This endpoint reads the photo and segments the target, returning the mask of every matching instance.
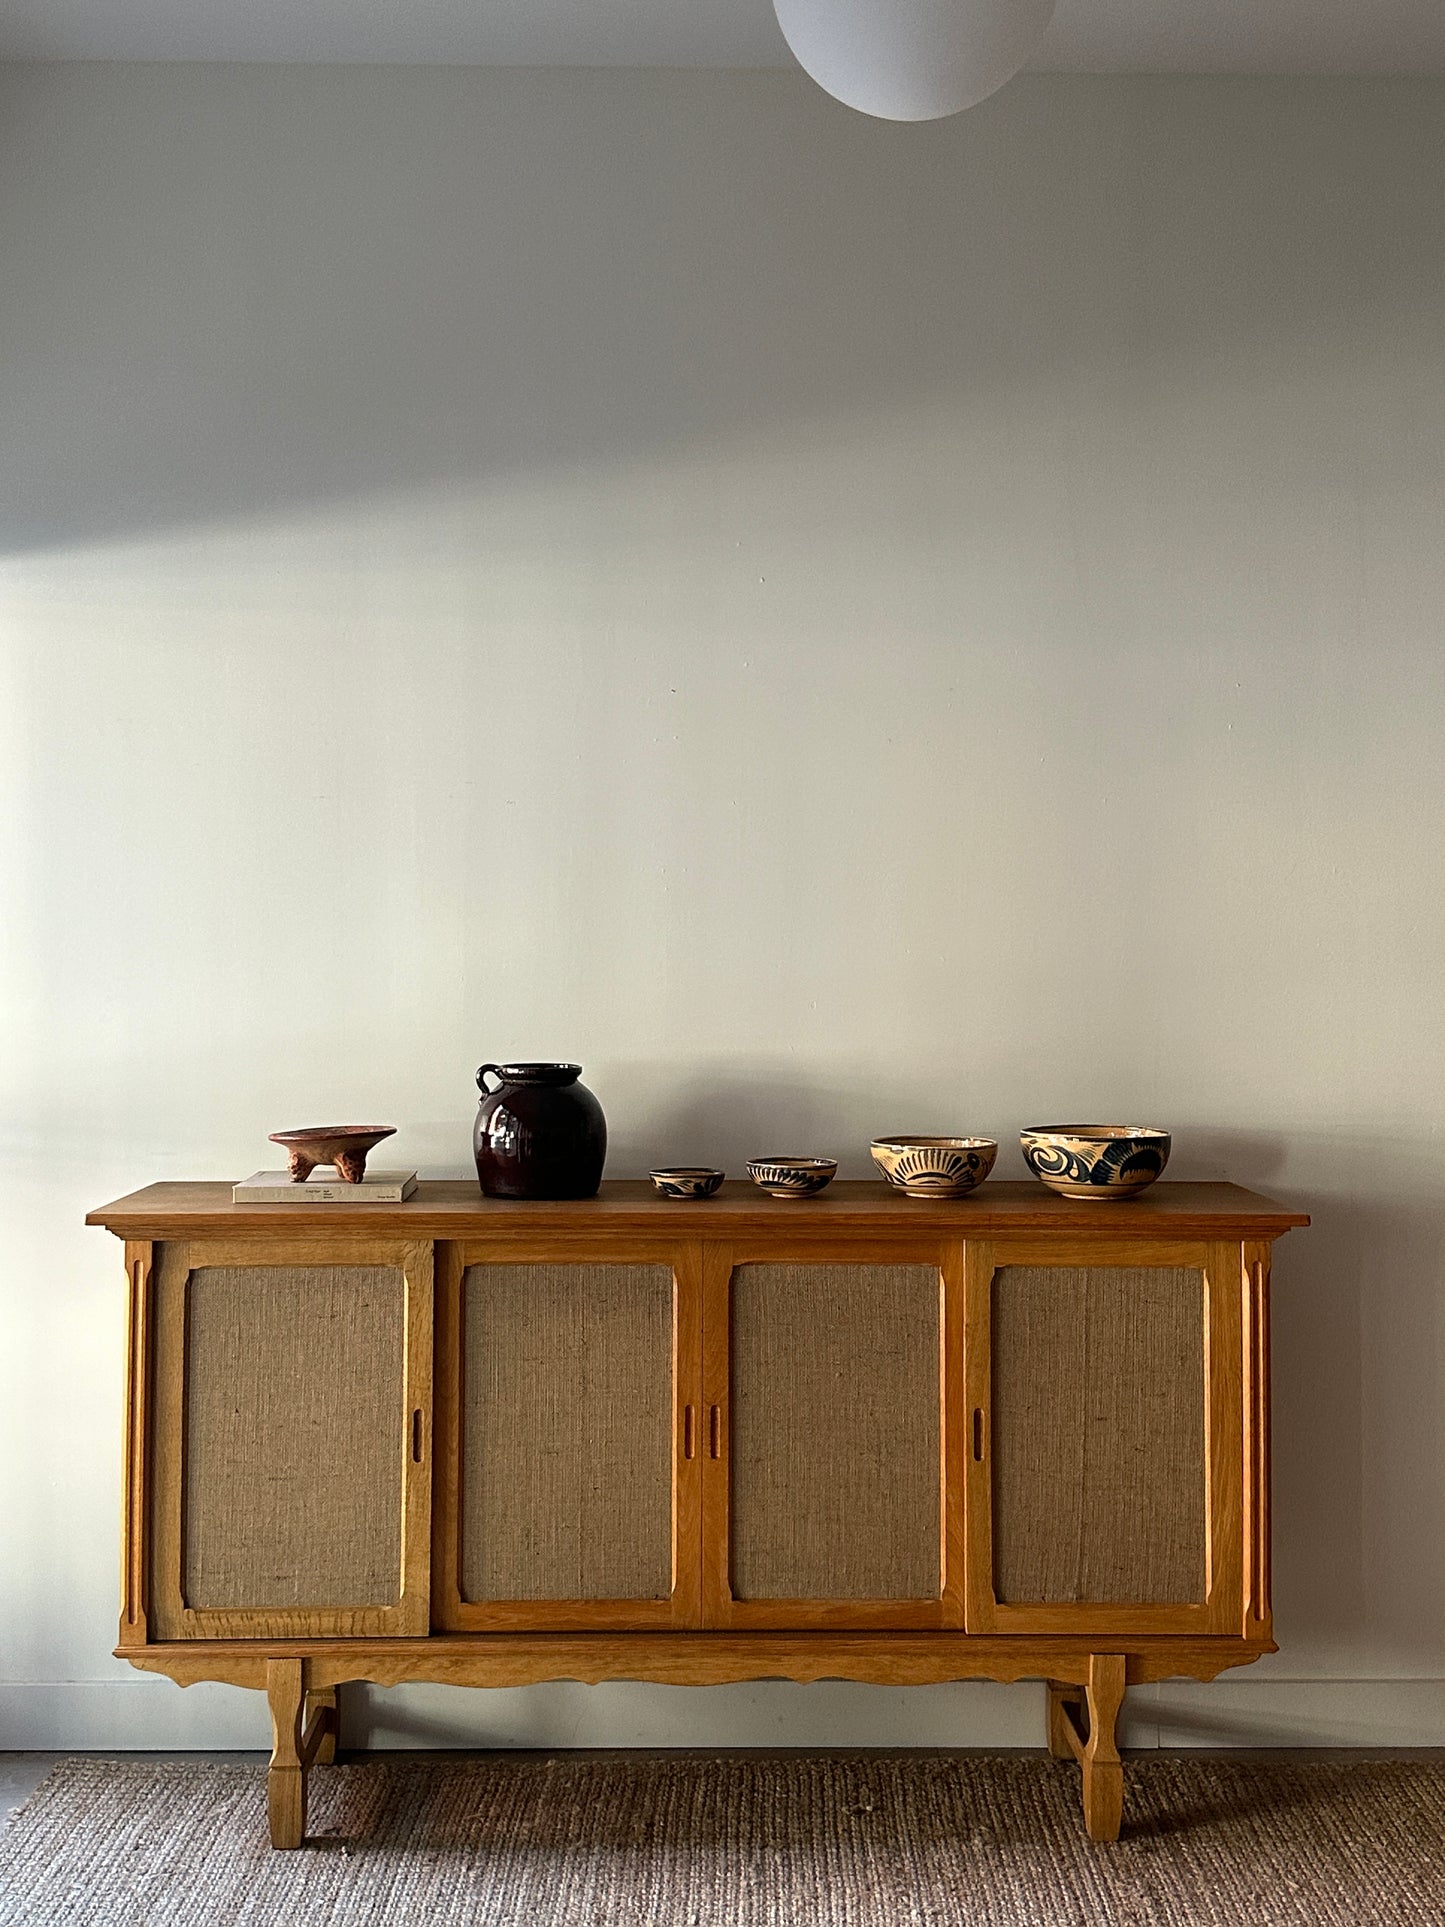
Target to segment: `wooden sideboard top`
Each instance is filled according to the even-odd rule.
[[[1270,1238],[1310,1223],[1308,1215],[1229,1183],[1160,1182],[1132,1202],[1071,1201],[1034,1182],[988,1182],[967,1199],[930,1202],[903,1197],[880,1182],[839,1180],[812,1200],[775,1200],[746,1180],[729,1181],[711,1201],[687,1202],[662,1199],[647,1180],[607,1181],[596,1198],[571,1201],[514,1201],[483,1198],[474,1180],[423,1181],[405,1203],[359,1206],[289,1201],[278,1205],[232,1204],[230,1182],[160,1182],[89,1212],[86,1223],[138,1240],[214,1233],[245,1235],[303,1228],[454,1239],[506,1230],[584,1231],[591,1228],[713,1235],[762,1229],[804,1232],[925,1230],[977,1237],[1007,1233],[1095,1233],[1163,1238]]]

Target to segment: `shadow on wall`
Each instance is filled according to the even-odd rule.
[[[1284,1237],[1274,1248],[1272,1302],[1274,1598],[1280,1672],[1289,1674],[1291,1644],[1307,1645],[1313,1655],[1337,1653],[1343,1676],[1350,1676],[1364,1628],[1375,1649],[1372,1671],[1388,1653],[1408,1672],[1441,1643],[1437,1602],[1445,1593],[1445,1497],[1435,1472],[1445,1441],[1438,1392],[1439,1319],[1428,1282],[1445,1274],[1445,1214],[1436,1167],[1423,1160],[1412,1172],[1410,1152],[1399,1136],[1240,1132],[1179,1125],[1169,1178],[1221,1178],[1267,1192],[1311,1214],[1310,1229]]]
[[[1418,1674],[1421,1654],[1441,1649],[1440,1599],[1445,1596],[1445,1502],[1438,1471],[1445,1443],[1439,1387],[1440,1321],[1437,1282],[1445,1268],[1445,1213],[1437,1167],[1407,1189],[1399,1140],[1331,1140],[1331,1161],[1379,1189],[1341,1191],[1322,1173],[1310,1200],[1311,1230],[1283,1243],[1275,1267],[1273,1363],[1277,1637],[1284,1648],[1296,1636],[1318,1647],[1347,1646],[1368,1623],[1379,1662]]]
[[[359,1683],[342,1689],[341,1736],[343,1746],[388,1749],[587,1749],[614,1746],[675,1749],[726,1748],[1038,1746],[1043,1740],[1044,1710],[1042,1686],[971,1681],[928,1687],[865,1686],[848,1682],[753,1681],[702,1688],[617,1681],[592,1687],[566,1681],[516,1688],[471,1689],[414,1685],[382,1689]]]
[[[1381,181],[1403,222],[1425,232],[1445,189],[1437,94],[1413,83],[1026,78],[955,121],[897,128],[839,108],[798,75],[74,65],[0,68],[0,440],[0,551],[73,545],[459,482],[483,485],[541,469],[625,463],[659,451],[943,396],[965,431],[1006,433],[986,416],[1018,388],[1057,389],[1061,423],[1118,407],[1159,359],[1176,379],[1229,355],[1289,361],[1345,312],[1402,313],[1432,300],[1433,263],[1399,241]]]
[[[1433,1173],[1422,1169],[1412,1185],[1394,1137],[1288,1139],[1279,1133],[1230,1130],[1171,1117],[1155,1119],[1176,1132],[1170,1179],[1222,1179],[1266,1192],[1313,1214],[1311,1229],[1287,1236],[1275,1247],[1273,1305],[1275,1604],[1280,1674],[1291,1674],[1290,1646],[1309,1648],[1313,1670],[1333,1652],[1345,1677],[1353,1674],[1362,1637],[1410,1668],[1440,1644],[1436,1602],[1445,1590],[1445,1498],[1435,1472],[1445,1440],[1435,1379],[1438,1344],[1433,1299],[1421,1286],[1445,1270],[1445,1212]],[[892,1105],[881,1073],[863,1064],[850,1082],[787,1078],[773,1065],[744,1074],[718,1071],[649,1106],[635,1102],[626,1128],[613,1134],[608,1174],[636,1175],[658,1162],[716,1163],[741,1179],[747,1158],[772,1151],[838,1155],[842,1176],[873,1176],[867,1138],[886,1128],[977,1129],[999,1136],[999,1179],[1023,1178],[1015,1124],[965,1114],[948,1099]]]
[[[775,1071],[761,1070],[754,1074],[720,1074],[686,1083],[617,1136],[609,1152],[609,1171],[639,1174],[661,1163],[696,1163],[720,1166],[733,1178],[746,1178],[746,1160],[769,1155],[836,1156],[843,1176],[876,1176],[867,1153],[867,1137],[860,1143],[848,1120],[858,1107],[859,1091],[817,1080],[783,1079]]]
[[[757,1074],[717,1075],[683,1084],[655,1105],[617,1103],[611,1094],[622,1080],[613,1078],[603,1096],[608,1122],[607,1179],[640,1177],[661,1164],[702,1164],[722,1166],[731,1178],[746,1178],[746,1160],[771,1153],[837,1155],[843,1176],[876,1176],[863,1139],[846,1122],[858,1103],[858,1093],[816,1081],[785,1081],[766,1071]],[[428,1176],[473,1177],[470,1148],[473,1117],[409,1122],[406,1127],[407,1161]]]

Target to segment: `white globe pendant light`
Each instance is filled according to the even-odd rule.
[[[789,46],[806,72],[827,92],[858,111],[889,120],[914,121],[941,118],[971,106],[1006,84],[1036,51],[1053,15],[1055,0],[774,0],[777,19]]]

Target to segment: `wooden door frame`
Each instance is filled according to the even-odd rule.
[[[701,1490],[702,1262],[700,1241],[672,1233],[614,1233],[600,1227],[594,1231],[545,1235],[504,1232],[437,1243],[436,1472],[433,1485],[432,1623],[439,1632],[696,1629],[701,1623]],[[464,1598],[461,1589],[461,1507],[464,1448],[462,1382],[465,1353],[464,1275],[470,1265],[662,1265],[673,1273],[671,1363],[671,1591],[667,1598],[475,1601]]]
[[[967,1405],[963,1366],[964,1282],[963,1240],[933,1231],[890,1231],[866,1237],[839,1232],[823,1238],[801,1227],[794,1233],[782,1224],[777,1230],[707,1240],[703,1263],[702,1625],[709,1628],[737,1630],[845,1629],[858,1631],[940,1629],[962,1630],[964,1622],[964,1441]],[[940,1589],[937,1596],[914,1599],[737,1599],[732,1592],[730,1533],[731,1505],[730,1415],[732,1278],[737,1267],[752,1264],[934,1266],[939,1273],[939,1539]],[[802,1201],[778,1206],[780,1211],[808,1209]]]
[[[1165,1241],[1132,1237],[1107,1240],[1073,1234],[970,1240],[965,1253],[965,1344],[969,1442],[966,1461],[966,1623],[969,1633],[1110,1636],[1146,1634],[1243,1634],[1246,1611],[1243,1518],[1246,1491],[1245,1420],[1240,1368],[1244,1345],[1240,1245],[1230,1242]],[[1201,1340],[1204,1347],[1205,1599],[1192,1602],[1001,1602],[993,1593],[993,1540],[991,1345],[992,1281],[998,1268],[1010,1265],[1077,1267],[1186,1267],[1203,1273]]]
[[[150,1393],[148,1636],[152,1639],[336,1638],[424,1634],[429,1627],[433,1286],[431,1241],[344,1234],[257,1236],[166,1241],[156,1245],[150,1284],[154,1306],[154,1362]],[[396,1406],[401,1552],[397,1602],[388,1606],[264,1608],[191,1608],[184,1599],[184,1516],[189,1278],[198,1269],[329,1268],[375,1266],[401,1270],[403,1281],[403,1365]],[[326,1374],[327,1359],[314,1360],[317,1376]]]

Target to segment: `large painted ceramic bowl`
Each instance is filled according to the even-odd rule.
[[[986,1138],[929,1136],[899,1134],[874,1140],[869,1148],[873,1159],[889,1184],[911,1197],[941,1199],[964,1197],[988,1176],[997,1155],[997,1142]]]
[[[1119,1200],[1136,1196],[1161,1176],[1169,1157],[1172,1137],[1164,1130],[1139,1126],[1076,1124],[1029,1128],[1020,1134],[1023,1155],[1032,1173],[1053,1190],[1069,1198],[1081,1200]]]

